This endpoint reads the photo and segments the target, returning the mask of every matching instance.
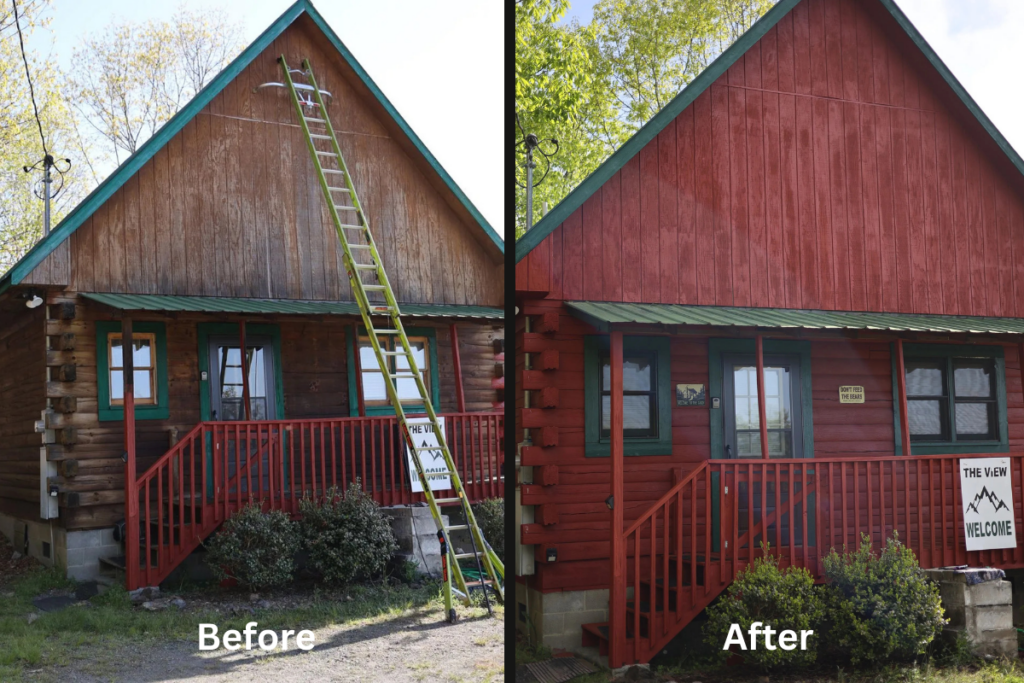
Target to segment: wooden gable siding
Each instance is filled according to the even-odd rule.
[[[286,90],[277,87],[253,92],[259,84],[283,79],[276,58],[283,53],[294,68],[309,57],[321,87],[333,93],[327,107],[399,301],[503,306],[503,267],[475,237],[480,228],[463,222],[405,149],[406,145],[380,117],[366,94],[353,85],[342,59],[306,17],[293,24],[69,238],[28,276],[25,282],[66,285],[77,291],[119,292],[329,300],[352,300],[335,233],[326,210],[305,141]]]
[[[558,352],[558,369],[527,372],[517,384],[531,390],[535,407],[542,387],[558,387],[558,407],[523,410],[521,396],[517,396],[516,428],[530,427],[534,445],[524,449],[523,464],[535,467],[534,484],[523,485],[522,504],[547,507],[543,514],[558,517],[555,524],[525,524],[520,531],[523,543],[537,545],[537,572],[530,585],[544,591],[607,588],[609,577],[610,530],[611,516],[604,502],[610,491],[609,459],[584,456],[584,336],[601,333],[572,315],[557,302],[533,301],[524,304],[524,315],[536,317],[548,312],[559,313],[559,328],[555,333],[517,331],[517,364],[524,353]],[[853,341],[825,333],[809,333],[802,338],[811,338],[811,369],[814,452],[815,457],[851,457],[891,456],[895,450],[890,341],[880,334],[877,341]],[[677,473],[685,473],[710,456],[710,400],[707,406],[672,407],[672,450],[663,456],[626,456],[624,474],[626,527],[673,486]],[[671,341],[671,383],[709,384],[708,336],[672,336]],[[1024,395],[1017,344],[1004,344],[1006,391],[1010,451],[1024,450]],[[865,404],[839,404],[838,386],[865,386]],[[557,426],[558,446],[540,447],[540,426]],[[557,485],[543,485],[537,475],[543,465],[555,465],[558,470]],[[558,562],[551,564],[544,562],[546,546],[557,546]],[[976,343],[1001,344],[999,338],[980,340]],[[724,333],[715,337],[736,336]]]
[[[803,0],[516,267],[517,289],[558,299],[1010,316],[1024,316],[1024,204],[1013,186],[1017,173],[989,151],[993,144],[981,141],[946,87],[937,85],[914,47],[902,50],[863,5],[851,0]]]
[[[40,419],[42,411],[46,408],[45,387],[46,374],[45,306],[28,311],[22,307],[20,311],[0,315],[0,512],[24,519],[37,519],[39,514],[40,471],[39,450],[41,446],[41,435],[35,432],[35,421]]]

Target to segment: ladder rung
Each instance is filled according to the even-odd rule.
[[[470,553],[465,553],[457,554],[454,556],[456,560],[472,558],[484,555],[482,552],[472,552]]]
[[[434,472],[432,473],[428,473],[424,475],[427,479],[434,478],[445,478],[450,476],[454,473],[450,472]]]
[[[367,290],[374,291],[385,291],[386,287],[383,285],[363,284],[363,288]]]
[[[396,379],[415,379],[418,375],[410,373],[404,374],[406,373],[390,374],[389,372],[389,377]],[[437,450],[436,448],[433,450]]]
[[[356,207],[347,205],[334,205],[334,208],[344,210],[353,211],[357,212],[358,210]]]
[[[323,119],[312,117],[303,117],[306,121],[310,122],[319,123],[325,123],[327,122]]]
[[[317,149],[316,154],[322,156],[328,156],[337,157],[338,155],[333,152],[323,151],[318,150]]]
[[[455,525],[451,526],[444,527],[446,531],[456,531],[467,530],[470,528],[469,525]]]
[[[370,245],[354,244],[350,244],[349,247],[351,249],[371,249]]]
[[[382,351],[381,354],[385,356],[390,356],[409,355],[404,351],[394,351],[396,352],[388,351]]]
[[[454,498],[434,498],[434,502],[437,504],[442,504],[456,502],[461,502],[462,499],[458,497]]]
[[[334,169],[323,169],[324,173],[344,174],[344,170]],[[348,192],[348,188],[329,188],[334,189],[342,190]]]
[[[393,329],[382,329],[378,330],[374,330],[372,334],[398,334],[400,331]]]
[[[310,133],[309,137],[313,139],[332,140],[331,136],[327,135],[318,134]]]
[[[442,450],[440,446],[435,446],[431,447],[415,447],[416,452],[423,451],[437,451]]]
[[[339,224],[339,228],[340,227],[344,229],[353,229],[364,230],[366,226],[359,225]]]
[[[360,264],[356,263],[358,264],[353,264],[353,267],[358,270],[376,270],[377,267],[376,264]]]

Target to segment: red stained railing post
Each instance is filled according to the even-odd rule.
[[[132,319],[125,316],[122,320],[122,347],[124,422],[124,448],[126,456],[125,474],[126,534],[126,578],[130,591],[139,588],[139,499],[136,478],[136,453],[134,383]]]
[[[610,594],[610,637],[609,666],[613,669],[623,666],[626,641],[626,563],[623,533],[624,515],[623,454],[623,334],[614,330],[610,336],[610,392],[611,414],[610,418],[611,448],[610,466],[611,470],[612,534],[611,572],[612,582]],[[639,641],[639,611],[637,608],[634,635],[635,642]],[[637,564],[640,554],[638,529],[635,556]],[[639,608],[639,596],[637,592],[635,602]],[[637,565],[637,581],[639,574],[639,563]]]
[[[457,331],[457,326],[454,324],[450,324],[450,334],[453,357],[453,369],[455,377],[455,384],[457,404],[457,411],[462,414],[466,411],[462,377],[460,356]]]
[[[250,394],[249,389],[248,366],[248,362],[246,350],[246,324],[243,319],[239,324],[240,355],[240,361],[242,373],[244,417],[247,421],[251,420]]]
[[[764,376],[763,341],[762,335],[756,335],[756,359],[757,391],[760,431],[760,440],[762,459],[769,459],[767,428]]]
[[[907,401],[906,378],[903,349],[903,342],[901,338],[896,341],[898,397],[899,401],[902,455],[907,456],[911,455],[911,451],[908,408]]]

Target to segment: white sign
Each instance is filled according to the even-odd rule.
[[[960,467],[962,499],[966,547],[968,551],[1008,548],[1016,548],[1010,458],[985,458],[981,459],[961,459]]]
[[[429,418],[407,419],[407,424],[412,441],[418,448],[426,448],[433,447],[438,450],[427,450],[418,452],[421,465],[426,475],[439,472],[448,472],[447,466]],[[416,493],[422,493],[423,489],[413,460],[414,454],[407,446],[407,464],[411,483],[412,491]],[[428,477],[431,491],[451,489],[450,476]],[[444,421],[439,420],[442,435],[446,436]]]

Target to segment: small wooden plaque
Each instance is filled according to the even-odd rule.
[[[705,401],[706,393],[704,384],[676,384],[676,406],[701,406],[705,405]]]
[[[854,386],[839,386],[839,402],[843,404],[856,403],[861,404],[865,402],[864,395],[864,386]]]

